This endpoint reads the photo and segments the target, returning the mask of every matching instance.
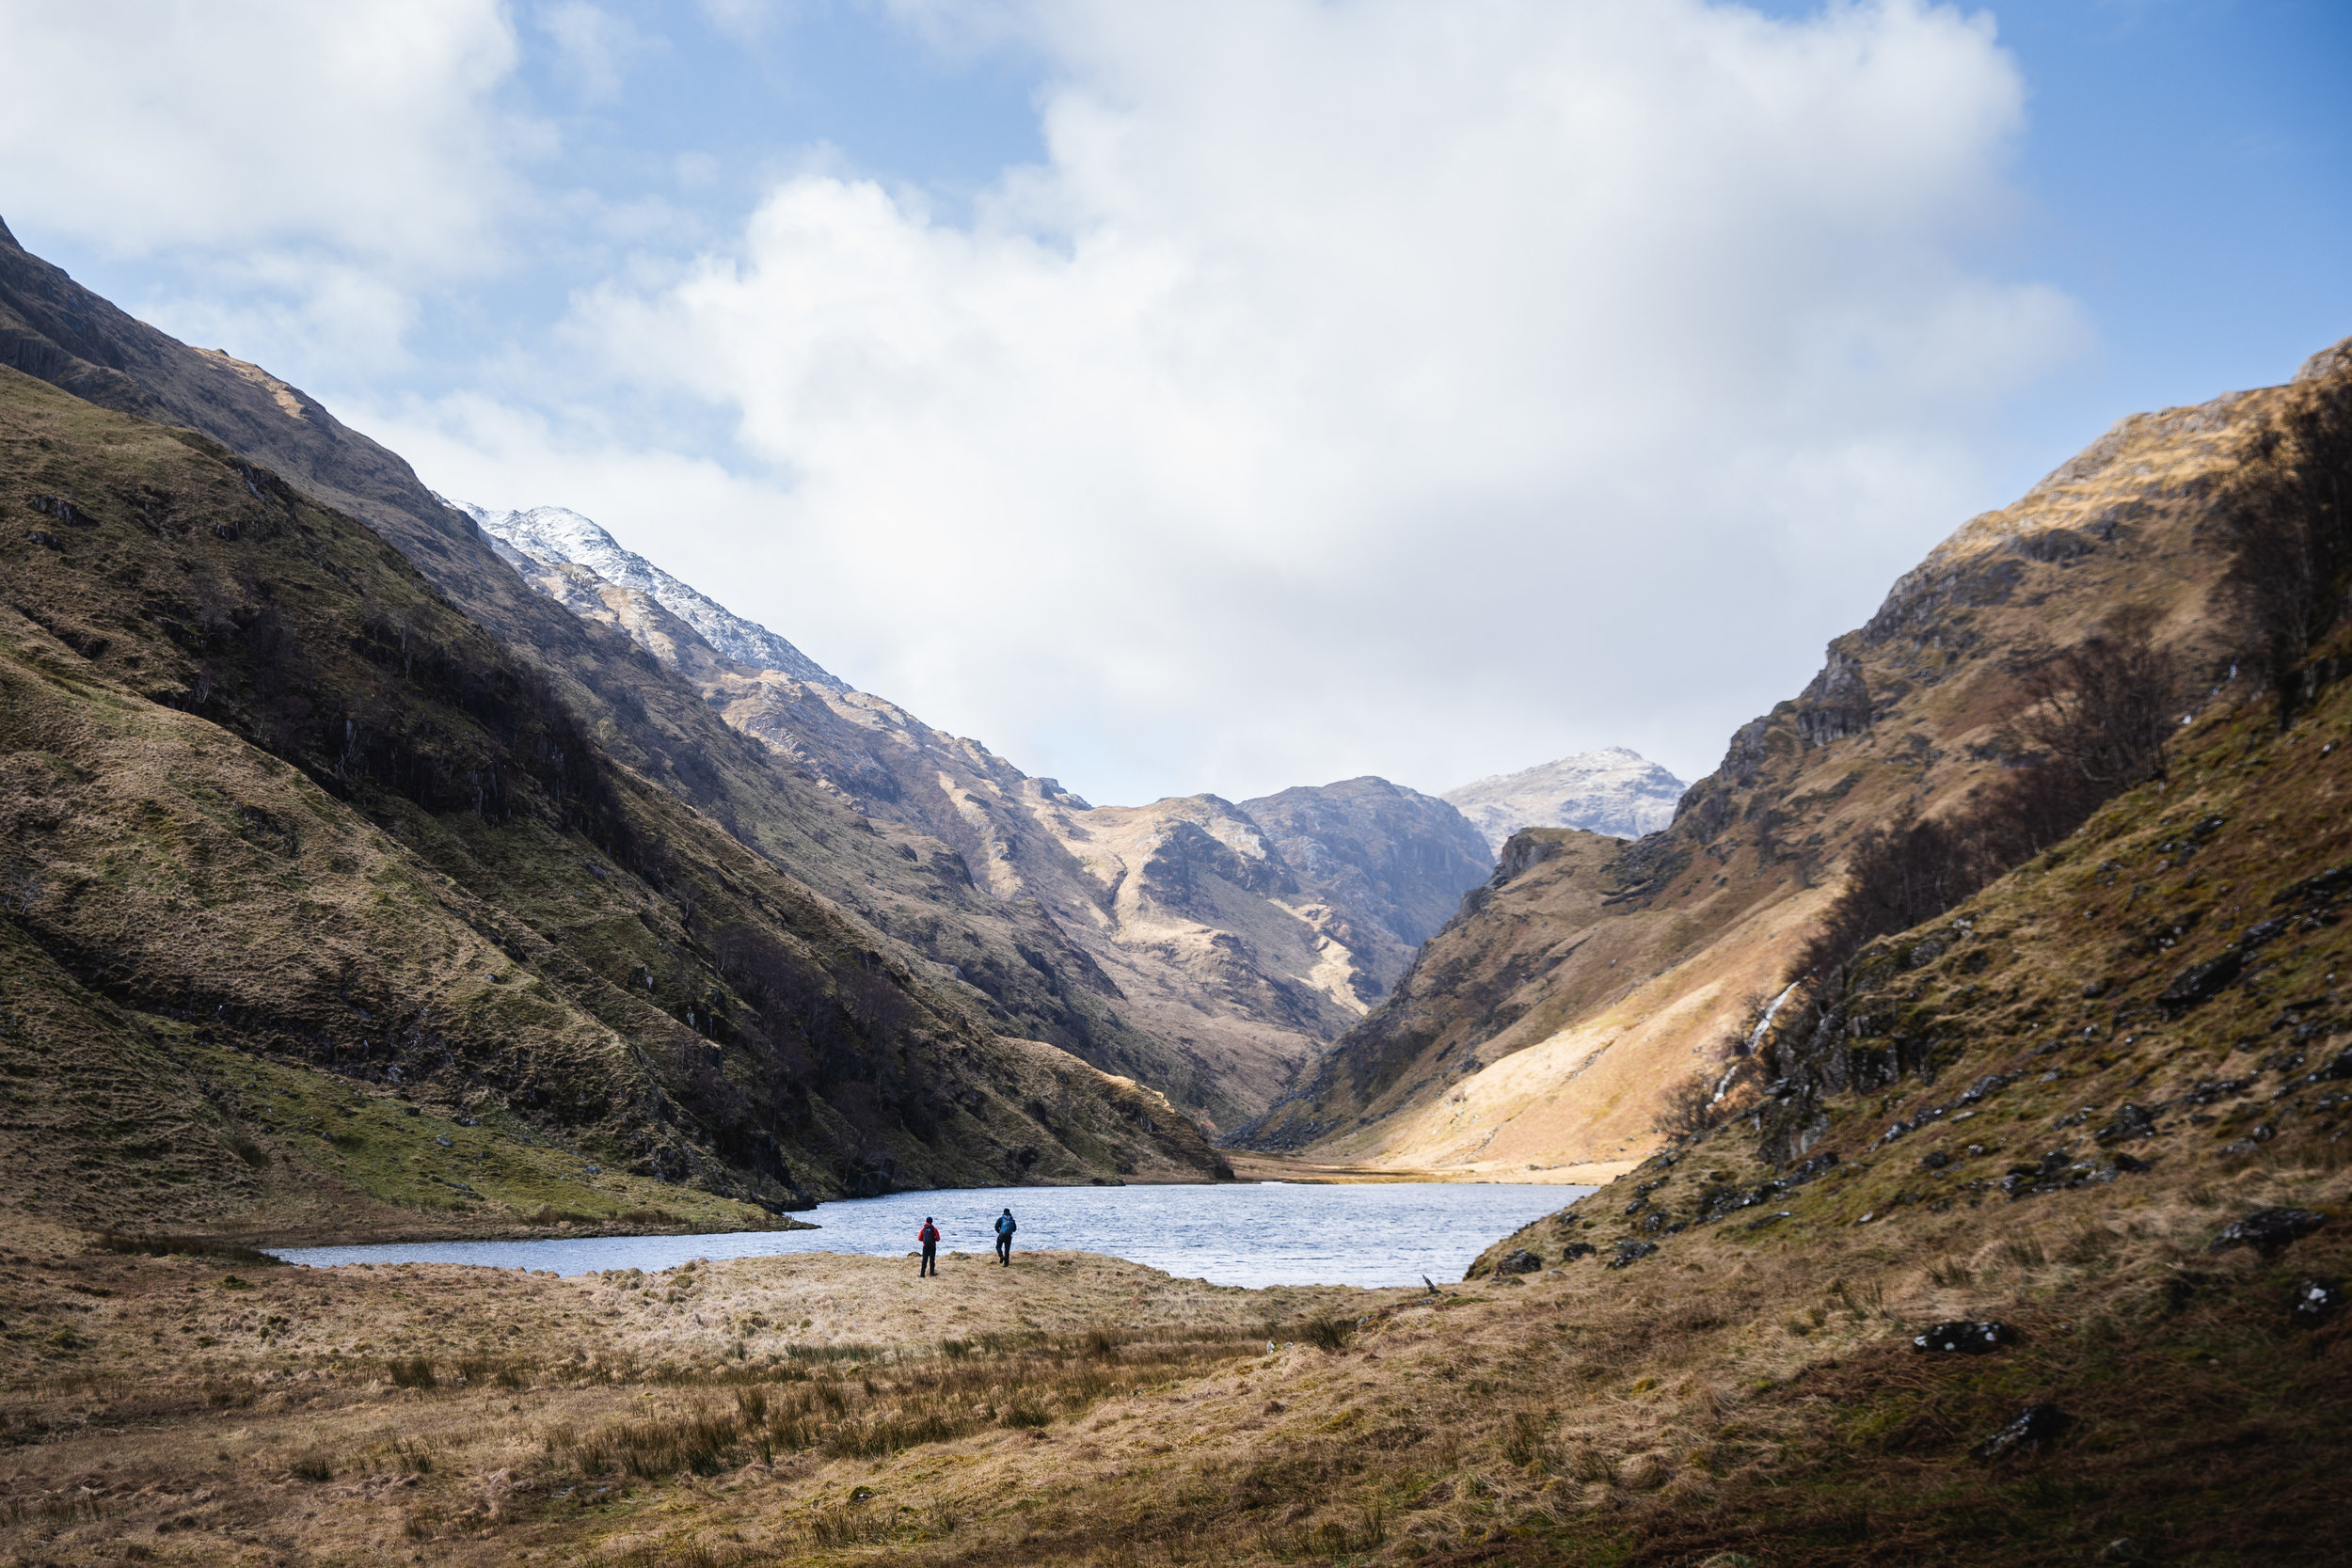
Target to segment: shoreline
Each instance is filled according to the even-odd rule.
[[[554,1225],[458,1226],[421,1219],[412,1225],[396,1223],[125,1233],[154,1243],[185,1243],[190,1256],[222,1246],[260,1250],[452,1243],[500,1243],[774,1233],[824,1228],[820,1222],[776,1214],[764,1223],[651,1226],[616,1219],[596,1222],[568,1221]],[[1234,1180],[1191,1183],[1159,1181],[1120,1183],[1139,1187],[1198,1186],[1216,1189],[1268,1183],[1306,1184],[1604,1186],[1633,1165],[1633,1162],[1588,1163],[1526,1172],[1477,1166],[1429,1170],[1325,1164],[1280,1155],[1227,1151],[1235,1173]],[[1025,1186],[914,1188],[877,1196],[997,1191],[1046,1192],[1094,1186],[1090,1183],[1042,1183]],[[103,1233],[89,1232],[85,1244],[96,1244]],[[866,1201],[847,1197],[827,1200],[833,1204]]]
[[[1497,1164],[1475,1164],[1456,1167],[1417,1168],[1316,1163],[1291,1156],[1229,1149],[1223,1151],[1240,1181],[1279,1181],[1311,1184],[1376,1183],[1400,1184],[1480,1184],[1605,1186],[1641,1163],[1636,1160],[1582,1163],[1518,1170]]]

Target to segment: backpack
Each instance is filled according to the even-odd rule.
[[[1014,1233],[1016,1227],[1012,1217],[1009,1214],[1000,1216],[995,1223],[996,1233],[1001,1236],[1009,1236]]]
[[[939,1232],[934,1225],[927,1223],[918,1231],[918,1240],[927,1244],[935,1244],[940,1239]]]

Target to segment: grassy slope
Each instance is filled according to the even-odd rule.
[[[2075,838],[1935,924],[1867,952],[1851,992],[1818,1023],[1777,1043],[1783,1095],[1691,1148],[1662,1155],[1596,1196],[1489,1249],[1481,1269],[1516,1249],[1647,1239],[1661,1248],[1624,1275],[1747,1253],[1821,1278],[1828,1337],[1803,1398],[1830,1418],[1790,1474],[1803,1487],[1741,1520],[1740,1529],[1829,1561],[1838,1513],[1883,1561],[1932,1540],[1948,1560],[2058,1560],[2111,1530],[2164,1561],[2325,1560],[2335,1546],[2323,1521],[2342,1502],[2343,1402],[2352,1388],[2344,1320],[2301,1329],[2288,1313],[2301,1279],[2343,1276],[2352,1258],[2346,1124],[2352,1120],[2352,1025],[2341,979],[2352,955],[2339,914],[2350,887],[2311,893],[2312,875],[2352,863],[2352,690],[2340,684],[2283,736],[2265,710],[2223,714],[2184,741],[2169,781],[2115,801]],[[1986,1469],[1963,1450],[2027,1400],[2053,1400],[2078,1421],[2047,1460]],[[1988,1358],[1932,1363],[1904,1352],[1899,1327],[1982,1315],[2021,1326],[2024,1345]],[[2327,1222],[2276,1258],[2210,1246],[2226,1222],[2270,1204],[2305,1207]],[[1692,1222],[1724,1194],[1792,1170],[1760,1161],[1757,1148],[1789,1158],[1840,1157],[1830,1172],[1703,1226]],[[2275,919],[2236,981],[2201,1005],[2164,1006],[2168,987]],[[2006,1080],[1971,1105],[1959,1097],[1994,1074]],[[2051,1168],[2059,1190],[2029,1191]]]
[[[1460,920],[1430,943],[1392,997],[1339,1044],[1302,1091],[1242,1140],[1255,1147],[1307,1148],[1323,1159],[1515,1168],[1645,1151],[1658,1092],[1691,1072],[1756,999],[1778,990],[1788,943],[1799,939],[1854,835],[1908,809],[1931,815],[1997,770],[1997,731],[2022,702],[2007,657],[2029,642],[2072,643],[2121,611],[2144,615],[2195,679],[2228,664],[2231,644],[2209,600],[2228,553],[2211,515],[2218,485],[2297,397],[2352,397],[2352,373],[2339,358],[2304,382],[2127,420],[2012,506],[1971,520],[1894,587],[1870,624],[1834,641],[1822,678],[1735,735],[1722,769],[1693,785],[1673,828],[1612,855],[1598,840],[1564,868],[1543,863],[1566,839],[1555,832],[1524,836]],[[1451,1069],[1470,1051],[1488,1069],[1465,1080]]]
[[[0,811],[5,811],[12,1013],[24,1016],[19,1070],[47,1108],[14,1128],[26,1203],[97,1223],[144,1225],[167,1196],[111,1179],[56,1184],[40,1136],[72,1125],[91,1172],[139,1170],[165,1146],[191,1151],[137,1178],[170,1182],[186,1215],[234,1228],[324,1222],[303,1178],[268,1181],[199,1134],[229,1117],[194,1068],[132,1069],[168,1034],[405,1087],[447,1117],[504,1108],[616,1170],[771,1202],[874,1178],[930,1183],[1206,1171],[1216,1160],[1188,1125],[1141,1091],[1043,1047],[995,1038],[968,997],[875,948],[870,933],[663,792],[596,757],[562,710],[379,540],[211,448],[0,372],[0,504],[11,565],[0,645]],[[121,1100],[125,1077],[144,1084],[138,1133],[61,1109]],[[254,1132],[260,1151],[310,1166],[310,1146]],[[421,1195],[398,1180],[363,1180],[372,1199],[396,1206]],[[532,1194],[470,1215],[510,1224]],[[96,1034],[68,1022],[103,1006],[115,1013]]]

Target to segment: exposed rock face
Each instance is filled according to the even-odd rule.
[[[1432,940],[1388,998],[1241,1141],[1311,1149],[1322,1159],[1496,1172],[1624,1158],[1655,1147],[1654,1122],[1664,1093],[1700,1076],[1723,1083],[1725,1051],[1760,1050],[1751,1022],[1789,983],[1788,966],[1857,836],[1910,811],[1930,817],[1999,774],[2003,733],[2027,701],[2010,657],[2024,647],[2074,642],[2127,614],[2186,670],[2233,679],[2233,637],[2216,594],[2231,548],[2218,498],[2308,399],[2352,399],[2352,353],[2315,356],[2298,383],[2124,420],[2010,507],[1971,519],[1896,583],[1867,625],[1832,641],[1821,672],[1800,694],[1737,730],[1717,770],[1687,790],[1669,827],[1629,845],[1557,829],[1530,829],[1504,846],[1494,879],[1467,895],[1461,918]],[[1931,1038],[1862,1038],[1864,1020],[1838,1014],[1838,1029],[1783,1045],[1775,1059],[1790,1085],[1774,1158],[1799,1158],[1817,1131],[1810,1099],[1923,1071]],[[2249,955],[2277,929],[2258,923],[2232,951],[2172,969],[2156,1010],[2184,1017],[2252,970]],[[2021,1194],[2137,1174],[2143,1163],[2122,1152],[2020,1175]]]
[[[1529,827],[1568,827],[1622,838],[1636,838],[1667,826],[1687,785],[1669,771],[1625,748],[1604,748],[1508,774],[1486,778],[1445,792],[1440,798],[1455,806],[1485,838],[1490,854],[1497,854],[1515,832]]]
[[[1464,892],[1487,879],[1491,862],[1486,845],[1475,828],[1452,804],[1370,776],[1320,786],[1300,786],[1242,803],[1242,810],[1262,826],[1304,886],[1354,923],[1341,940],[1359,960],[1359,996],[1375,1003],[1397,982],[1417,949],[1452,917]]]

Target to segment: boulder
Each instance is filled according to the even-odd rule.
[[[1512,1275],[1537,1273],[1543,1268],[1543,1260],[1536,1253],[1523,1248],[1509,1253],[1495,1264],[1494,1271],[1498,1275]]]
[[[2296,1286],[2292,1313],[2293,1321],[2299,1325],[2315,1326],[2330,1318],[2342,1305],[2344,1293],[2343,1282],[2332,1278],[2308,1278]]]
[[[1570,1262],[1587,1257],[1594,1256],[1597,1250],[1593,1243],[1580,1241],[1570,1243],[1563,1249],[1562,1262]]]
[[[1913,1340],[1917,1352],[1982,1355],[2015,1341],[2015,1334],[2009,1326],[1996,1321],[1957,1321],[1937,1323]]]
[[[2219,1252],[2240,1246],[2251,1246],[2265,1259],[2276,1256],[2293,1242],[2325,1225],[2325,1217],[2308,1210],[2287,1207],[2267,1207],[2249,1214],[2224,1227],[2210,1245],[2210,1252]]]
[[[2156,1131],[2152,1114],[2145,1108],[2134,1103],[2126,1103],[2119,1108],[2112,1122],[2097,1130],[2093,1136],[2101,1144],[2153,1137]]]
[[[1972,1456],[1981,1460],[1994,1461],[2037,1450],[2064,1433],[2073,1423],[2073,1418],[2053,1403],[2040,1402],[2026,1406],[2016,1418],[1971,1449]]]
[[[1653,1255],[1659,1251],[1657,1243],[1629,1239],[1616,1243],[1615,1256],[1608,1260],[1605,1266],[1612,1269],[1622,1269],[1642,1259]]]
[[[2158,1006],[2169,1013],[2176,1014],[2211,998],[2237,977],[2243,967],[2243,954],[2233,947],[2214,958],[2185,970],[2157,998]]]

